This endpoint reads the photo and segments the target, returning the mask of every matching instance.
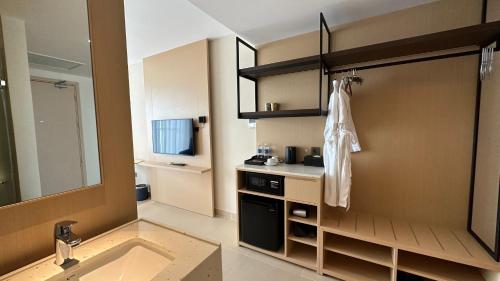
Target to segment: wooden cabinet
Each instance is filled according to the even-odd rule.
[[[299,202],[310,203],[315,205],[319,205],[321,201],[321,197],[323,184],[323,180],[321,179],[314,180],[306,179],[301,179],[290,177],[285,177],[285,199],[290,200],[295,200]]]
[[[410,274],[432,280],[475,281],[485,281],[480,273],[482,269],[500,271],[500,263],[496,263],[466,231],[402,221],[367,213],[361,213],[354,211],[335,210],[323,204],[324,175],[321,168],[308,170],[308,168],[300,165],[281,165],[276,167],[257,167],[241,166],[237,168],[238,178],[238,197],[244,193],[284,201],[284,245],[278,252],[268,251],[242,242],[238,245],[315,270],[319,273],[350,281],[396,281],[398,273]],[[266,173],[284,176],[284,196],[272,195],[248,190],[243,180],[246,172]],[[316,236],[297,236],[292,229],[296,223],[315,230]],[[310,215],[306,218],[295,216],[289,211],[295,208],[307,208]]]

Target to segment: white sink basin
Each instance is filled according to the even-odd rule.
[[[86,261],[71,267],[64,272],[57,275],[49,279],[49,281],[75,280],[88,281],[106,280],[109,281],[124,281],[151,280],[168,266],[175,259],[163,249],[151,243],[139,238],[136,238],[116,246]]]

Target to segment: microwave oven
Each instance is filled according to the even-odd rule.
[[[284,176],[273,175],[267,174],[248,172],[246,172],[245,180],[246,182],[246,187],[248,190],[281,196],[285,195],[284,194]]]

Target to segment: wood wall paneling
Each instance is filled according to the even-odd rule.
[[[102,184],[92,188],[85,188],[5,207],[0,209],[0,275],[54,253],[53,225],[58,221],[68,219],[79,221],[73,230],[87,239],[137,218],[137,211],[135,200],[132,143],[125,35],[123,1],[119,0],[100,1],[96,0],[88,0],[94,77],[102,176]]]
[[[144,59],[144,79],[146,98],[146,116],[148,128],[148,160],[167,163],[174,162],[181,162],[210,169],[212,165],[212,141],[211,130],[209,57],[208,40],[202,40],[178,48],[155,55]],[[149,173],[153,200],[189,210],[210,216],[214,215],[213,173],[210,171],[201,175],[193,175],[192,173],[176,172],[152,168]],[[192,118],[200,129],[196,134],[196,156],[189,156],[153,154],[151,120],[178,119],[180,118]],[[208,122],[202,126],[197,123],[198,116],[206,116]]]
[[[353,155],[353,179],[351,208],[387,216],[410,220],[422,220],[429,223],[461,228],[466,228],[474,112],[477,56],[390,67],[359,72],[366,81],[360,86],[353,86],[354,95],[351,104],[353,116],[363,151]],[[333,28],[333,50],[339,50],[472,25],[480,22],[482,0],[443,0]],[[257,144],[271,144],[280,157],[284,157],[284,145],[300,146],[298,158],[302,159],[306,148],[313,146],[323,147],[324,117],[308,117],[304,118],[263,119],[257,121]],[[260,101],[280,101],[287,108],[316,103],[318,75],[315,71],[264,78],[259,85]],[[318,54],[319,32],[312,32],[259,46],[258,59],[261,64]]]

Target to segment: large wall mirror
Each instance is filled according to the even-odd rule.
[[[0,207],[24,201],[88,186],[95,186],[101,182],[90,44],[87,4],[86,0],[0,0],[0,15],[1,19],[0,38],[0,74],[1,78],[0,103]]]

